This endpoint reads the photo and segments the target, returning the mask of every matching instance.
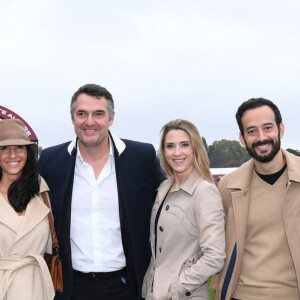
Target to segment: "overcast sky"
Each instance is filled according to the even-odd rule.
[[[70,118],[69,107],[71,96],[83,84],[96,83],[106,87],[114,97],[116,109],[115,123],[110,130],[120,137],[149,142],[158,147],[161,127],[171,119],[184,118],[194,122],[209,144],[216,140],[227,139],[238,140],[238,127],[235,121],[235,112],[242,102],[253,97],[264,97],[273,101],[281,111],[286,130],[282,142],[284,148],[300,149],[300,58],[300,0],[254,0],[250,1],[232,0],[205,1],[201,0],[159,0],[147,1],[139,0],[75,1],[48,0],[40,1],[0,1],[0,59],[1,105],[15,112],[25,119],[34,130],[43,148],[70,140],[75,136]]]

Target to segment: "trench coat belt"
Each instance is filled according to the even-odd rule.
[[[46,300],[52,300],[55,294],[54,292],[52,280],[49,272],[48,267],[42,255],[29,255],[23,258],[0,258],[0,299],[3,299],[5,297],[6,293],[10,286],[15,276],[17,270],[18,270],[29,265],[39,266],[41,270],[42,280],[43,280],[47,296]]]

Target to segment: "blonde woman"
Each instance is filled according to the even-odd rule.
[[[152,255],[151,262],[144,279],[143,290],[143,296],[148,300],[209,299],[207,284],[208,278],[222,269],[224,263],[225,255],[224,212],[221,198],[210,173],[208,157],[196,126],[187,120],[177,119],[166,124],[161,131],[162,135],[160,146],[161,154],[166,171],[171,177],[161,184],[152,210],[150,236]]]

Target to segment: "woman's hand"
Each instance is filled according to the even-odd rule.
[[[168,300],[172,300],[172,296],[170,290],[168,292]]]

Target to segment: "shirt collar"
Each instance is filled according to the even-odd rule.
[[[112,141],[110,136],[109,135],[110,148],[109,159],[114,159],[114,153]],[[77,150],[76,156],[83,164],[84,162],[84,161],[80,152],[80,150],[78,146],[78,140],[77,138],[76,146]]]
[[[125,143],[119,138],[109,131],[110,145],[111,146],[110,149],[114,149],[113,142],[115,146],[117,151],[116,155],[120,156],[122,154],[126,147]],[[77,143],[78,138],[77,137],[73,139],[68,146],[68,151],[70,155],[75,155],[75,152],[78,150]]]
[[[203,180],[202,175],[201,177],[195,169],[194,168],[192,172],[186,181],[181,185],[179,189],[180,189],[191,195],[192,195],[197,186],[198,186],[199,182]]]

